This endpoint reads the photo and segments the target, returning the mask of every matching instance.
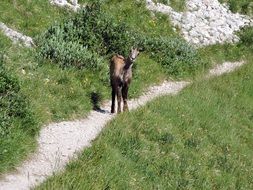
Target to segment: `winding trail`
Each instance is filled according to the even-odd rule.
[[[91,142],[97,137],[108,121],[112,120],[116,115],[109,114],[110,107],[110,103],[109,101],[103,106],[101,111],[91,111],[88,117],[85,119],[75,121],[56,123],[51,124],[42,128],[38,140],[38,151],[33,155],[12,173],[6,174],[0,181],[0,190],[27,190],[43,182],[46,178],[63,169],[70,159],[76,158],[77,153],[87,147],[91,146]],[[149,88],[146,93],[145,93],[137,99],[129,100],[129,109],[133,110],[162,95],[175,95],[187,86],[191,84],[191,82],[183,81],[179,82],[165,81],[160,85]],[[210,77],[221,75],[232,71],[243,65],[244,62],[227,62],[218,66],[217,66],[211,70],[207,76]]]

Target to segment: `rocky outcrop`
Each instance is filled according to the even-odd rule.
[[[231,42],[235,42],[239,40],[239,39],[235,32],[240,30],[240,28],[248,25],[252,25],[253,22],[251,18],[247,16],[238,14],[238,13],[235,14],[230,11],[227,6],[218,2],[218,0],[186,0],[186,12],[178,12],[174,11],[171,7],[160,3],[155,3],[151,0],[146,0],[147,6],[149,10],[163,13],[169,15],[173,24],[181,29],[182,34],[187,41],[193,44],[200,46],[210,45],[218,43]]]
[[[23,44],[27,47],[29,47],[33,46],[34,43],[33,42],[32,38],[22,34],[6,26],[4,23],[0,22],[0,31],[1,29],[3,33],[8,37],[15,43],[21,42]]]
[[[61,7],[67,7],[75,11],[77,11],[80,7],[79,3],[78,5],[78,0],[50,0],[50,3]]]

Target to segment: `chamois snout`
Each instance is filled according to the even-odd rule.
[[[135,61],[135,60],[139,54],[139,52],[138,48],[131,48],[130,57],[131,61]]]

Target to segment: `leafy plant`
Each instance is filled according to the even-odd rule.
[[[180,76],[192,74],[196,72],[199,68],[205,66],[206,62],[203,61],[199,55],[197,50],[183,40],[178,38],[167,38],[161,37],[159,38],[147,38],[143,40],[142,44],[145,50],[149,52],[150,52],[152,58],[156,60],[157,62],[162,64],[168,74],[175,76]]]
[[[242,29],[239,33],[240,41],[240,45],[244,45],[245,46],[252,51],[253,51],[253,27],[246,27]]]
[[[37,38],[37,41],[39,53],[38,54],[40,58],[50,59],[64,67],[72,65],[80,68],[101,69],[103,66],[103,56],[114,53],[119,53],[125,55],[127,54],[131,46],[132,42],[129,36],[130,36],[126,26],[122,23],[117,23],[101,9],[100,3],[93,3],[95,4],[88,5],[73,17],[60,24],[53,26],[42,35]]]
[[[49,59],[56,63],[57,63],[64,67],[73,66],[80,68],[97,69],[105,68],[106,64],[104,64],[103,59],[110,56],[115,53],[127,56],[131,46],[136,46],[143,47],[152,58],[163,65],[167,73],[174,76],[181,76],[190,74],[195,72],[198,68],[204,64],[198,55],[197,51],[183,40],[178,38],[171,38],[165,37],[155,38],[150,35],[139,33],[130,28],[125,24],[116,20],[104,12],[100,3],[93,3],[95,4],[88,5],[72,18],[67,19],[64,23],[53,26],[41,36],[37,40],[39,55],[39,57]]]
[[[1,55],[0,58],[0,137],[3,138],[9,135],[13,127],[21,127],[24,131],[29,133],[29,134],[33,135],[37,132],[37,128],[33,113],[29,110],[29,105],[25,97],[21,94],[20,90],[20,86],[16,78],[9,74],[5,68],[3,66],[3,62],[2,64],[3,59]]]

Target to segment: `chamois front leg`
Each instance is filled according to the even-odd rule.
[[[123,107],[123,111],[129,111],[128,104],[127,105],[128,91],[128,85],[124,85],[122,89],[123,103],[124,104]]]
[[[114,86],[112,86],[112,94],[111,92],[112,100],[111,109],[111,113],[115,113],[115,101],[116,91]]]
[[[120,113],[121,111],[121,106],[122,92],[121,93],[122,87],[118,86],[117,89],[117,98],[118,104],[117,113]]]

